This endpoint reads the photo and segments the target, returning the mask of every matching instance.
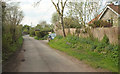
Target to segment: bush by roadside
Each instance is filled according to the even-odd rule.
[[[56,38],[48,43],[50,46],[54,48],[64,52],[80,60],[81,60],[95,68],[101,68],[106,69],[113,72],[118,72],[118,45],[115,45],[109,44],[109,40],[108,40],[107,36],[104,36],[103,40],[101,41],[100,41],[97,39],[91,39],[90,37],[86,38],[79,37],[75,36],[68,36],[64,38],[60,36],[57,36]]]
[[[7,46],[1,49],[3,49],[2,54],[2,60],[5,61],[6,60],[15,52],[22,46],[23,40],[22,36],[20,37],[19,37],[17,41],[11,44],[8,43],[7,42],[5,46]],[[4,44],[4,43],[3,42],[3,44]]]

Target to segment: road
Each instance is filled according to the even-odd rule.
[[[21,51],[22,52],[17,55],[22,56],[16,59],[19,59],[20,62],[19,65],[18,64],[15,70],[17,72],[97,72],[98,70],[92,68],[80,61],[76,60],[75,59],[68,56],[63,53],[61,53],[61,52],[51,48],[47,45],[47,41],[45,40],[41,41],[43,40],[35,40],[34,38],[30,37],[28,35],[24,36],[24,41],[23,46]]]

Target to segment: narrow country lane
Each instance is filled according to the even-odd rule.
[[[24,56],[21,58],[20,59],[20,60],[23,59],[18,66],[17,66],[15,71],[18,72],[94,72],[98,71],[92,68],[87,66],[87,65],[80,62],[77,62],[72,60],[68,57],[64,55],[59,53],[55,50],[51,48],[47,45],[47,41],[43,40],[44,41],[40,40],[35,40],[34,38],[30,37],[28,35],[24,36],[24,41],[23,46],[21,51],[20,56]]]

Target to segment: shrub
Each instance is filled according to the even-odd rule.
[[[105,48],[106,44],[104,43],[98,43],[98,45],[96,49],[101,49]]]
[[[91,46],[91,50],[94,51],[96,48],[97,46],[98,45],[94,44]]]
[[[62,39],[64,37],[59,35],[55,37],[58,39]]]
[[[34,30],[30,30],[30,36],[35,36],[35,31]]]
[[[42,40],[47,40],[48,36],[49,35],[45,35]]]
[[[105,50],[108,51],[110,51],[114,49],[113,46],[113,45],[108,44],[110,45],[106,46]]]
[[[113,24],[106,22],[108,21],[102,21],[101,23],[103,27],[111,27],[112,25]]]
[[[39,38],[40,37],[36,36],[33,38],[39,40]]]
[[[99,20],[97,20],[92,23],[96,26],[94,27],[101,27],[101,21]]]
[[[112,25],[112,24],[106,21],[100,20],[96,20],[92,23],[94,24],[90,24],[88,25],[94,28],[97,27],[111,27]]]
[[[47,33],[49,32],[44,31],[42,31],[40,32],[41,38],[49,34]]]
[[[96,26],[93,24],[87,24],[90,26],[94,28]]]
[[[41,37],[40,31],[35,31],[35,36],[39,37],[40,39]]]
[[[26,28],[25,30],[24,28],[23,33],[28,34],[29,34],[29,32]]]
[[[105,44],[109,44],[109,39],[105,34],[101,42]]]

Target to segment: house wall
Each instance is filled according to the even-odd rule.
[[[113,20],[113,26],[118,26],[118,16],[111,10],[109,9],[108,8],[102,17],[101,20],[106,20],[106,21],[112,18]]]
[[[118,30],[120,30],[120,29],[117,28],[119,27],[112,27],[110,28],[93,28],[95,29],[91,28],[90,30],[94,37],[100,39],[98,40],[102,40],[105,34],[106,36],[107,34],[108,39],[109,37],[110,43],[115,44],[119,43],[118,42]],[[90,35],[88,33],[84,33],[80,32],[79,35],[80,36],[84,37],[88,37]],[[71,28],[70,31],[70,32],[72,35],[75,34],[76,30],[75,28]],[[63,35],[63,34],[62,30],[57,30],[56,33],[58,35]],[[66,35],[70,34],[68,33],[69,29],[65,29],[65,30]]]

